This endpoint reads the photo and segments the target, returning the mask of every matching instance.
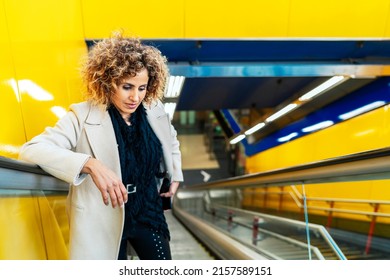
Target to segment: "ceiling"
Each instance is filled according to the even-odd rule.
[[[328,79],[335,75],[344,75],[353,77],[300,107],[292,113],[262,130],[265,135],[330,103],[352,92],[382,76],[390,76],[390,40],[363,39],[359,40],[304,39],[288,40],[277,39],[247,40],[229,40],[159,39],[157,40],[145,40],[144,43],[156,46],[168,59],[171,75],[186,77],[180,96],[173,101],[177,102],[176,111],[196,110],[195,111],[230,109],[254,109],[261,114],[271,114]]]
[[[304,104],[294,111],[264,128],[257,135],[258,139],[267,135],[306,115],[327,105],[338,99],[350,94],[380,77],[390,75],[390,41],[369,39],[355,40],[305,40],[301,39],[293,40],[263,40],[149,40],[144,43],[155,45],[168,58],[171,75],[181,75],[186,77],[180,96],[177,100],[176,111],[196,110],[194,111],[230,109],[255,109],[261,115],[269,115],[295,100],[300,96],[322,83],[334,75],[343,75],[352,77],[311,101]]]
[[[176,110],[208,110],[258,108],[273,108],[288,100],[300,95],[334,75],[354,75],[357,79],[361,78],[365,79],[385,75],[386,69],[382,65],[390,65],[390,41],[379,40],[285,40],[155,40],[146,42],[156,46],[167,56],[172,74],[186,76]],[[350,82],[350,84],[365,84],[358,82]]]

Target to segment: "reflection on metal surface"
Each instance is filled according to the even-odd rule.
[[[50,93],[34,82],[30,80],[26,79],[27,80],[19,80],[18,82],[18,86],[21,94],[25,93],[32,97],[34,99],[40,101],[49,101],[54,99],[52,94]]]

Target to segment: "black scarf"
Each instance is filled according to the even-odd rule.
[[[148,224],[161,224],[161,218],[157,217],[162,213],[161,199],[158,194],[156,176],[160,170],[160,162],[162,158],[162,145],[150,126],[147,119],[146,110],[143,105],[140,105],[135,112],[131,114],[130,121],[131,125],[128,126],[116,108],[112,106],[108,109],[112,122],[114,128],[119,151],[122,176],[122,180],[125,186],[130,183],[136,185],[136,192],[128,195],[128,201],[125,208],[128,221],[133,224],[136,220]],[[161,225],[156,227],[160,229]]]

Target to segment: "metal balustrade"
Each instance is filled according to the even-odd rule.
[[[283,187],[287,185],[295,185],[316,184],[334,182],[348,182],[366,180],[381,180],[390,179],[390,149],[386,148],[317,162],[278,170],[241,176],[225,180],[221,180],[179,189],[174,200],[174,213],[185,224],[197,234],[198,230],[192,227],[186,218],[195,217],[206,226],[224,233],[231,239],[252,250],[265,258],[274,259],[347,259],[342,251],[333,239],[325,227],[304,222],[291,220],[252,211],[243,210],[241,204],[243,196],[247,194],[248,189],[256,190],[256,194],[269,187]],[[291,192],[282,192],[289,194],[300,208],[306,213],[310,210],[337,211],[354,214],[388,217],[389,214],[375,212],[375,206],[373,212],[307,206],[307,201],[311,199],[296,191],[293,187]],[[386,201],[356,200],[343,200],[333,199],[334,202],[364,203],[377,203],[390,204]],[[216,238],[212,236],[202,236],[207,244],[213,244]],[[313,200],[333,201],[329,198],[313,198]]]

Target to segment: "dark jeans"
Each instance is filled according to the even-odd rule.
[[[136,252],[140,260],[171,260],[171,254],[170,249],[169,240],[167,239],[159,233],[145,226],[138,224],[130,231],[125,231],[122,237],[118,259],[119,260],[127,260],[127,246],[129,242]]]

